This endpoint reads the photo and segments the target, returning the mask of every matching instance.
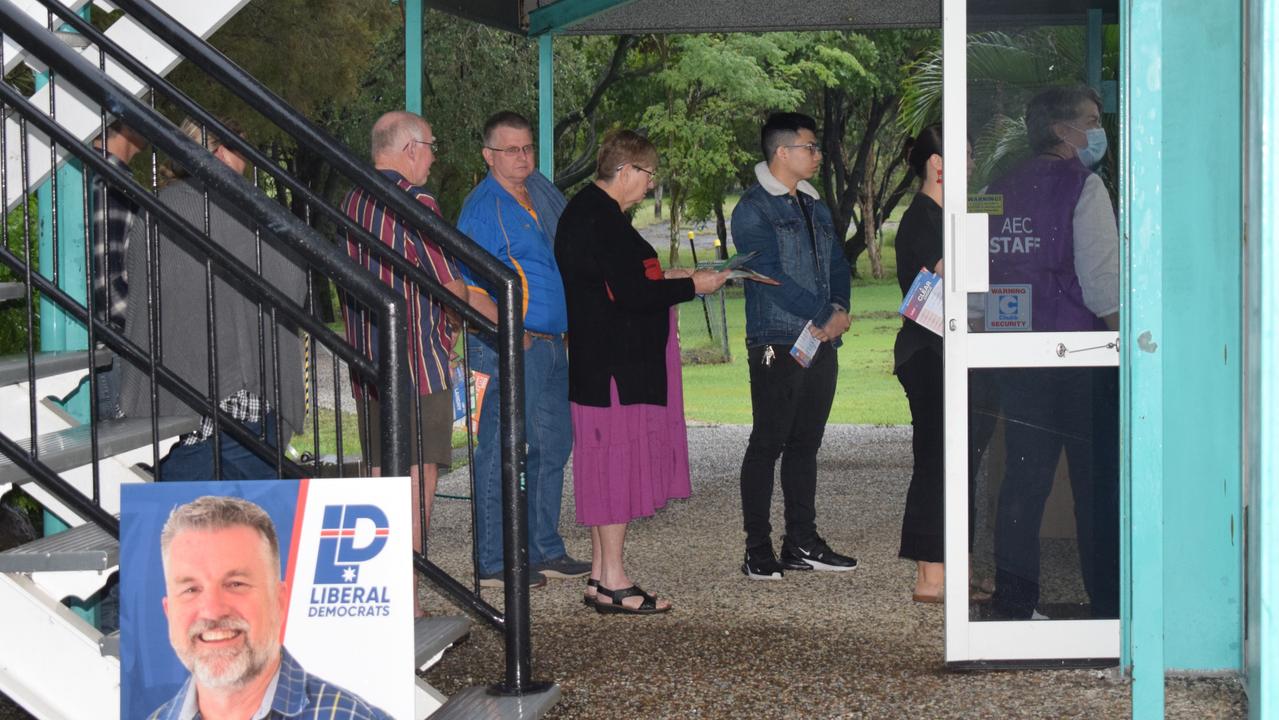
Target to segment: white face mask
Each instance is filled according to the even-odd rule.
[[[1085,130],[1069,125],[1073,129],[1083,133],[1086,138],[1086,146],[1075,149],[1081,162],[1088,167],[1092,167],[1100,163],[1104,156],[1108,147],[1107,137],[1104,128],[1098,127]]]

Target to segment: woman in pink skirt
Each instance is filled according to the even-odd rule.
[[[571,199],[560,220],[554,248],[565,287],[568,310],[569,392],[574,433],[573,474],[577,522],[591,527],[592,569],[584,601],[601,613],[649,614],[669,611],[671,603],[641,590],[628,576],[623,565],[623,546],[628,523],[634,518],[650,516],[672,498],[688,498],[691,489],[674,305],[720,288],[727,272],[662,270],[656,251],[634,229],[626,211],[642,200],[652,187],[658,159],[654,146],[633,131],[622,130],[607,135],[598,153],[596,180]]]

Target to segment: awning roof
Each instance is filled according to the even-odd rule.
[[[941,0],[808,0],[803,3],[788,3],[775,0],[426,0],[426,6],[520,35],[539,34],[548,30],[561,34],[623,34],[703,32],[755,32],[797,30],[842,30],[941,26]],[[1087,9],[1102,9],[1105,23],[1117,22],[1119,0],[970,0],[972,26],[1084,24]]]

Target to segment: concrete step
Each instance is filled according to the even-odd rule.
[[[39,460],[57,473],[93,463],[90,426],[84,425],[44,434],[35,439]],[[152,424],[150,418],[128,418],[97,423],[99,457],[103,459],[150,445]],[[163,440],[195,430],[200,422],[197,417],[163,417],[158,419],[159,439]],[[29,475],[7,457],[0,457],[0,483],[24,483],[31,479]],[[32,442],[28,439],[22,442],[30,448]]]
[[[42,572],[105,571],[117,565],[119,556],[119,542],[95,524],[87,523],[62,532],[44,537],[18,547],[0,553],[0,572],[12,572],[33,573]]]
[[[429,716],[432,720],[532,720],[543,717],[559,699],[561,694],[558,685],[552,685],[543,692],[518,696],[500,696],[491,694],[488,687],[472,687],[455,694],[438,710]]]
[[[416,667],[421,671],[434,664],[445,650],[470,632],[471,623],[468,618],[462,616],[419,617],[414,622]]]

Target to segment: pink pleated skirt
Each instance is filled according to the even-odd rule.
[[[667,402],[665,406],[646,404],[621,405],[615,380],[610,380],[611,406],[604,408],[570,403],[574,433],[573,478],[577,523],[590,526],[626,523],[636,518],[650,516],[672,499],[687,499],[691,491],[686,425],[683,411],[682,380],[676,309],[672,308],[666,348]]]

